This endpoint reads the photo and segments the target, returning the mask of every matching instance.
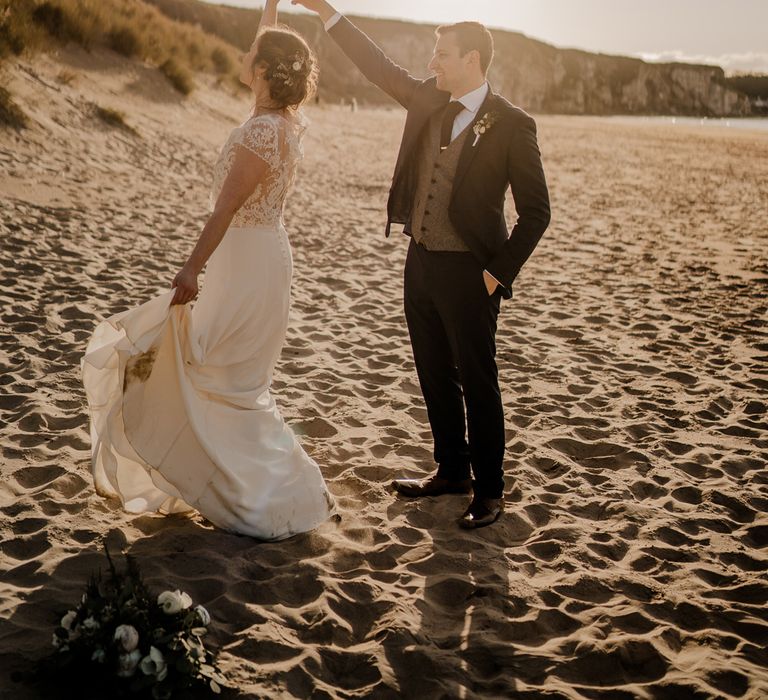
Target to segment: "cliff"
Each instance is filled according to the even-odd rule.
[[[514,32],[494,30],[496,56],[489,78],[495,90],[529,111],[544,113],[584,114],[661,114],[717,117],[750,115],[752,111],[749,97],[727,82],[723,70],[717,67],[676,63],[668,64],[647,63],[639,59],[558,48]],[[331,100],[355,97],[359,102],[388,103],[389,99],[365,80],[326,34],[316,17],[284,13],[280,18],[304,34],[317,52],[322,66],[320,93],[322,99]],[[260,11],[206,4],[197,0],[148,0],[171,18],[197,25],[243,49],[250,46]],[[354,22],[378,43],[396,61],[420,77],[424,77],[434,42],[434,26],[371,18],[353,18]]]
[[[749,74],[726,77],[726,83],[732,88],[747,95],[751,103],[753,115],[768,115],[768,75]]]

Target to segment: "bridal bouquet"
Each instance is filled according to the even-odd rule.
[[[189,595],[178,590],[163,592],[153,598],[143,581],[136,562],[126,554],[126,572],[118,572],[107,549],[110,573],[105,581],[100,575],[92,576],[79,605],[64,614],[53,634],[54,655],[49,659],[56,675],[52,682],[71,680],[79,688],[92,691],[94,697],[128,696],[159,699],[174,698],[197,698],[211,692],[218,693],[226,681],[216,667],[214,655],[201,642],[210,621],[210,614],[200,605],[194,607]]]

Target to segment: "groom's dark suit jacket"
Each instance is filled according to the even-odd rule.
[[[459,159],[449,209],[449,217],[458,234],[483,267],[503,285],[502,294],[507,298],[512,296],[511,285],[548,226],[550,219],[549,197],[537,142],[535,121],[527,114],[490,90],[478,113],[475,122],[488,113],[497,120],[479,139],[475,146],[475,133],[469,133]],[[372,40],[343,17],[328,32],[370,81],[378,86],[407,109],[407,117],[388,202],[387,236],[392,223],[403,223],[407,234],[416,190],[418,145],[431,116],[444,108],[450,98],[450,93],[436,89],[436,79],[419,80],[390,60]],[[510,186],[519,218],[510,233],[504,216],[504,199]]]

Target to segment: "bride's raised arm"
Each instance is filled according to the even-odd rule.
[[[278,10],[278,5],[280,0],[266,0],[257,31],[257,36],[264,29],[277,24]]]

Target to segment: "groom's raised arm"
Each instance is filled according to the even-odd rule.
[[[292,0],[293,4],[299,4],[317,13],[325,25],[328,33],[370,82],[376,85],[407,109],[415,91],[422,82],[409,74],[407,70],[393,62],[370,38],[345,17],[341,15],[325,0]]]

